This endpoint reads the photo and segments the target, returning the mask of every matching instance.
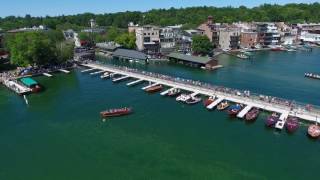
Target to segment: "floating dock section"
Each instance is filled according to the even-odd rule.
[[[48,73],[43,73],[44,76],[48,77],[52,77],[54,76]]]
[[[218,97],[218,99],[213,102],[206,107],[207,109],[212,110],[214,108],[220,103],[224,100],[224,97]]]
[[[282,113],[280,117],[278,122],[276,123],[275,128],[281,130],[283,129],[287,118],[289,116],[289,112],[287,111],[286,111]]]
[[[63,69],[59,69],[59,71],[64,73],[69,74],[70,72],[70,71]]]
[[[210,96],[215,95],[219,98],[207,107],[208,109],[212,109],[218,105],[221,101],[226,100],[231,102],[244,104],[250,107],[250,106],[258,108],[265,111],[276,112],[282,114],[283,118],[281,118],[284,123],[289,113],[296,112],[294,116],[304,120],[309,121],[314,123],[318,120],[319,122],[320,112],[320,108],[316,107],[310,111],[304,110],[306,105],[299,104],[298,106],[294,107],[290,107],[286,104],[283,104],[275,102],[266,101],[265,99],[261,99],[260,95],[251,93],[249,97],[245,96],[235,95],[234,91],[230,92],[226,92],[212,85],[209,87],[194,84],[186,83],[185,82],[176,80],[174,77],[168,78],[162,78],[161,74],[150,73],[150,74],[141,71],[128,69],[127,67],[117,67],[109,65],[104,65],[92,63],[82,64],[82,66],[93,69],[100,70],[103,72],[107,72],[119,74],[123,76],[129,76],[133,78],[137,79],[137,81],[131,82],[126,85],[132,85],[143,81],[155,83],[142,88],[144,90],[150,87],[161,84],[165,86],[178,88],[184,91],[193,92],[193,96],[200,94],[206,96]],[[288,112],[287,113],[283,115],[284,112]],[[280,129],[283,126],[279,126]],[[242,112],[245,114],[245,111]],[[242,113],[239,116],[241,117]]]
[[[244,109],[240,111],[241,112],[237,114],[237,117],[240,118],[242,118],[254,107],[250,105],[247,105]]]
[[[5,80],[3,84],[7,87],[15,92],[20,95],[21,95],[31,92],[31,89],[27,87],[23,86],[16,82],[11,80]]]
[[[102,79],[104,79],[110,77],[110,73],[107,72],[105,73],[99,77]]]
[[[142,90],[148,89],[148,88],[159,85],[161,83],[156,83],[149,85],[142,88]]]
[[[90,73],[90,75],[95,75],[100,74],[105,72],[107,71],[102,70],[100,71]]]
[[[97,70],[95,68],[91,68],[91,69],[82,70],[81,72],[83,73],[88,72],[95,70]]]
[[[166,95],[171,91],[177,88],[171,88],[167,90],[160,93],[160,95],[165,96]]]
[[[127,83],[127,86],[133,86],[138,84],[144,81],[143,79],[138,79],[138,80],[131,82]]]
[[[124,77],[120,77],[112,80],[113,82],[117,82],[130,78],[130,76],[122,76]]]

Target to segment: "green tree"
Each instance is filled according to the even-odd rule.
[[[89,34],[89,33],[84,32],[80,32],[78,36],[81,41],[90,41],[91,39],[90,35]]]
[[[204,56],[210,54],[212,52],[213,46],[211,42],[210,41],[207,36],[195,35],[192,39],[192,49],[195,54],[199,54]]]
[[[120,32],[119,29],[113,26],[112,27],[111,26],[107,32],[107,40],[110,41],[115,41],[115,39],[119,36]]]
[[[116,38],[115,41],[116,42],[126,48],[131,49],[135,49],[136,47],[136,42],[135,44],[136,39],[135,35],[132,33],[125,33],[121,35]]]
[[[56,45],[56,54],[57,58],[56,62],[61,63],[62,63],[73,58],[74,54],[74,44],[73,42],[69,42],[65,41],[63,42],[58,42]]]
[[[27,32],[25,33],[20,33],[18,34],[8,42],[11,58],[11,63],[15,65],[21,66],[34,65],[42,65],[47,64],[51,62],[56,58],[55,53],[55,47],[52,41],[47,36],[42,33],[38,32]]]

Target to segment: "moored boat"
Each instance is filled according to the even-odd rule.
[[[147,91],[145,92],[152,93],[157,92],[161,90],[162,90],[163,86],[161,85],[157,85],[155,86],[150,87],[144,90]]]
[[[254,108],[248,112],[245,117],[245,120],[250,121],[256,120],[259,114],[260,114],[260,110],[258,108]]]
[[[177,88],[176,88],[172,90],[170,90],[167,94],[167,96],[174,97],[180,94],[181,92],[181,90]]]
[[[305,77],[311,78],[314,79],[319,79],[320,81],[320,75],[312,73],[305,73]]]
[[[316,125],[318,124],[312,124],[314,125],[310,125],[308,128],[308,135],[313,138],[318,138],[320,135],[320,126]]]
[[[238,104],[234,105],[233,105],[229,107],[228,112],[229,116],[235,117],[233,116],[235,116],[241,111],[242,107],[242,105]]]
[[[189,105],[199,103],[201,100],[201,98],[195,97],[191,97],[184,102],[187,104],[191,104]]]
[[[221,103],[217,106],[218,111],[219,109],[220,111],[225,109],[229,107],[229,105],[228,101],[225,101]]]
[[[265,122],[265,125],[268,127],[274,127],[275,125],[279,120],[279,115],[276,113],[272,113],[272,115],[268,116]]]
[[[295,117],[289,116],[286,121],[285,126],[286,126],[286,130],[290,133],[292,133],[296,131],[299,127],[299,122],[297,117]]]
[[[124,107],[126,108],[115,109],[111,109],[104,111],[100,112],[100,115],[104,118],[111,117],[122,116],[127,115],[132,113],[132,108],[130,108]]]
[[[214,102],[215,98],[216,97],[210,96],[208,99],[204,100],[203,105],[204,103],[205,108],[206,107],[212,103]]]
[[[190,96],[186,94],[182,94],[176,98],[176,101],[180,102],[184,102],[190,98]]]
[[[20,81],[26,86],[31,89],[32,92],[35,93],[40,92],[42,89],[39,83],[37,82],[33,79],[29,77],[25,77],[27,78],[21,78]]]

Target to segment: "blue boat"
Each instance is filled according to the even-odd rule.
[[[233,117],[237,115],[242,109],[242,105],[238,104],[234,105],[233,105],[228,108],[228,114]]]

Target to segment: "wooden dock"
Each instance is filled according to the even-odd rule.
[[[207,109],[212,110],[214,108],[220,103],[224,100],[224,97],[218,97],[218,99],[213,102],[206,107]]]
[[[142,90],[148,89],[148,88],[159,85],[161,83],[153,83],[155,84],[151,84],[142,88]]]
[[[83,73],[93,71],[97,69],[92,68],[90,69],[82,70],[81,72]]]
[[[99,71],[90,73],[90,75],[95,75],[100,74],[106,72],[105,70],[103,70]]]
[[[237,117],[242,119],[253,107],[254,106],[249,105],[248,104],[245,108],[240,111],[237,115]]]
[[[138,84],[144,81],[145,80],[139,79],[138,80],[131,82],[130,82],[125,85],[129,86],[133,86]]]
[[[112,80],[114,82],[119,82],[124,80],[130,78],[130,76],[122,76],[124,77],[120,77]]]
[[[171,91],[175,89],[177,89],[173,87],[173,88],[168,89],[160,93],[160,95],[165,96],[166,95]]]
[[[59,71],[64,73],[69,74],[70,72],[70,71],[63,69],[59,69]]]
[[[52,77],[54,76],[48,73],[43,73],[44,76],[48,77]]]
[[[203,86],[199,86],[195,84],[186,83],[181,81],[177,81],[174,77],[172,79],[168,78],[161,78],[161,75],[155,76],[148,75],[144,72],[132,71],[125,67],[116,67],[108,65],[103,65],[92,63],[87,64],[83,64],[81,65],[91,69],[95,69],[103,71],[107,71],[125,76],[129,76],[132,78],[138,79],[136,82],[146,81],[152,83],[152,84],[142,88],[144,90],[150,87],[161,84],[169,87],[173,87],[178,88],[182,90],[192,92],[203,95],[208,96],[212,96],[214,95],[218,97],[218,100],[211,104],[206,108],[213,109],[217,105],[223,100],[236,103],[240,103],[250,107],[250,106],[258,108],[266,111],[275,112],[282,114],[287,111],[289,115],[294,114],[294,116],[307,121],[314,122],[320,122],[320,108],[315,107],[310,111],[305,110],[304,106],[298,105],[300,106],[290,107],[284,104],[275,103],[267,101],[260,99],[259,95],[255,95],[251,93],[250,97],[244,96],[240,96],[235,94],[213,89],[208,88]]]

